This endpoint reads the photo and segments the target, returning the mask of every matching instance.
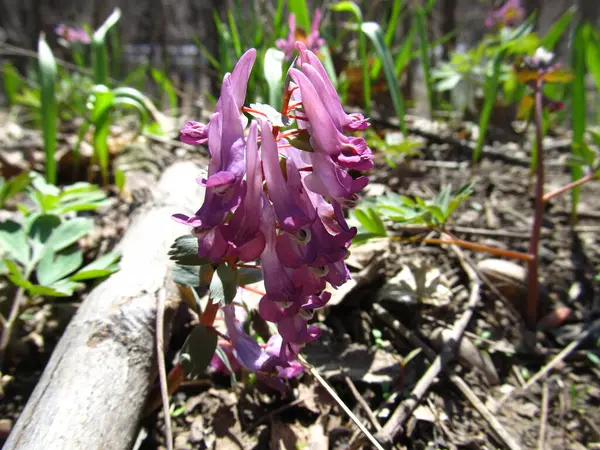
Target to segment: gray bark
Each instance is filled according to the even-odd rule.
[[[174,164],[165,171],[153,192],[153,200],[141,207],[120,244],[122,253],[121,270],[95,288],[84,301],[59,342],[41,378],[3,449],[49,450],[102,449],[118,450],[131,448],[146,399],[156,376],[155,327],[157,294],[164,288],[167,292],[167,302],[177,303],[176,289],[169,277],[171,264],[166,253],[175,238],[186,233],[187,228],[171,220],[171,214],[184,211],[199,204],[202,198],[201,188],[193,181],[202,174],[200,169],[191,162]]]

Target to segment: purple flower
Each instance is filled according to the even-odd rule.
[[[245,144],[242,125],[239,119],[240,114],[233,95],[231,76],[226,74],[221,91],[221,111],[214,114],[209,123],[208,147],[211,155],[211,159],[208,170],[208,179],[198,180],[206,188],[204,203],[194,216],[190,217],[178,213],[173,217],[183,223],[193,226],[200,240],[206,239],[209,246],[215,243],[223,244],[223,239],[215,236],[212,229],[222,222],[226,215],[239,203],[243,188],[241,182],[245,169]]]
[[[180,131],[181,135],[180,139],[183,142],[190,145],[200,145],[206,143],[208,140],[208,126],[199,122],[191,121],[187,121],[182,130]]]
[[[313,51],[318,52],[325,43],[324,39],[320,37],[319,28],[321,17],[321,13],[318,8],[315,12],[311,26],[311,31],[307,36],[305,30],[296,27],[295,13],[289,14],[288,23],[289,30],[287,39],[278,39],[275,43],[276,47],[283,51],[286,59],[290,59],[293,57],[296,47],[296,42],[301,41],[305,43],[306,47]]]
[[[260,228],[260,215],[256,213],[262,209],[262,172],[258,152],[258,137],[257,124],[253,121],[250,125],[246,148],[246,180],[244,181],[245,191],[244,199],[226,224],[221,225],[223,236],[228,240],[230,247],[229,256],[234,256],[243,261],[253,261],[259,258],[265,248],[265,237]]]
[[[323,65],[317,56],[304,45],[299,42],[295,44],[300,54],[299,66],[313,84],[320,97],[328,100],[324,102],[324,106],[329,114],[336,128],[340,131],[345,132],[349,132],[366,129],[370,125],[367,119],[360,113],[348,114],[344,111],[338,94]]]
[[[372,154],[364,139],[344,134],[368,127],[368,121],[360,114],[346,114],[322,64],[309,48],[322,45],[318,32],[320,12],[316,13],[311,34],[305,38],[306,45],[289,39],[285,44],[300,51],[298,68],[289,70],[293,82],[284,95],[285,114],[297,121],[298,129],[281,131],[258,114],[259,120],[251,122],[246,136],[244,131],[248,123],[243,111],[247,85],[256,55],[254,49],[245,53],[231,74],[225,75],[215,112],[207,125],[188,121],[182,131],[181,141],[196,145],[206,143],[211,157],[206,178],[197,181],[206,187],[203,204],[192,217],[176,214],[175,219],[192,227],[198,242],[198,254],[217,264],[224,262],[234,267],[241,261],[260,261],[266,292],[260,300],[258,310],[264,319],[277,325],[278,333],[271,338],[266,346],[259,344],[243,330],[242,321],[235,317],[235,308],[232,304],[222,307],[230,341],[219,344],[230,360],[231,369],[235,371],[243,367],[256,373],[258,379],[283,392],[282,380],[298,375],[304,368],[296,360],[302,345],[319,338],[321,331],[318,326],[310,323],[315,310],[326,305],[332,295],[324,290],[328,283],[336,289],[349,279],[350,275],[344,261],[357,230],[348,226],[342,208],[356,204],[359,191],[369,182],[365,176],[354,177],[348,170],[364,171],[373,167]],[[216,370],[225,371],[224,362],[213,358],[212,364]],[[290,19],[290,30],[295,33],[294,15]]]
[[[273,204],[278,223],[283,230],[305,240],[307,236],[306,226],[315,220],[316,213],[304,188],[298,169],[295,165],[293,160],[287,159],[286,164],[287,181],[283,175],[279,161],[277,146],[270,127],[266,120],[261,120],[263,168],[269,192],[269,197]]]
[[[290,75],[299,87],[302,101],[303,110],[308,120],[307,128],[311,136],[310,141],[316,153],[323,153],[329,155],[336,163],[345,168],[359,170],[366,170],[373,167],[372,153],[363,138],[349,138],[342,134],[342,130],[337,128],[326,104],[339,101],[339,97],[331,97],[326,90],[321,78],[316,69],[309,65],[302,65],[302,72],[297,69],[290,69]],[[342,118],[335,116],[338,121]]]
[[[82,28],[76,28],[70,27],[64,24],[58,24],[55,28],[55,33],[61,38],[68,44],[74,44],[79,43],[84,44],[88,44],[91,42],[90,37],[86,30]]]
[[[311,295],[290,304],[267,295],[263,296],[259,304],[259,312],[261,316],[267,320],[277,324],[279,333],[282,338],[283,345],[291,344],[296,346],[305,344],[316,339],[320,336],[321,331],[319,327],[315,325],[308,325],[307,321],[311,319],[313,315],[313,311],[326,305],[332,295],[328,292],[324,292],[319,295]]]
[[[485,24],[486,27],[491,28],[498,25],[501,26],[514,26],[525,17],[525,11],[521,4],[521,0],[507,0],[504,4],[492,10],[486,19]]]
[[[247,118],[242,114],[241,109],[244,103],[247,90],[247,86],[252,68],[256,57],[256,49],[250,49],[243,54],[238,61],[231,74],[226,74],[224,80],[224,85],[226,77],[230,79],[231,90],[229,94],[233,99],[237,108],[239,119],[243,129],[247,124]],[[210,123],[206,125],[199,122],[191,121],[187,121],[181,132],[181,141],[191,145],[199,145],[208,142],[209,127]],[[215,109],[215,113],[219,113],[223,108],[222,94],[217,103]]]

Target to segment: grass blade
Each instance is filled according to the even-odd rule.
[[[303,28],[305,32],[309,32],[311,26],[309,12],[306,0],[288,0],[288,9],[290,14],[295,14],[296,23],[299,27]]]
[[[357,25],[359,34],[358,35],[358,42],[359,56],[361,60],[362,68],[364,107],[366,115],[370,116],[371,94],[371,82],[369,70],[369,64],[366,45],[365,35],[362,31],[363,17],[360,9],[356,3],[351,1],[341,1],[330,6],[330,10],[337,12],[347,12],[352,14]]]
[[[109,70],[108,53],[106,41],[106,36],[109,30],[117,23],[121,16],[121,12],[119,8],[115,8],[111,14],[92,36],[92,62],[95,84],[107,84],[109,76]]]
[[[41,98],[41,116],[45,154],[46,177],[47,183],[56,184],[56,163],[55,159],[57,126],[57,105],[55,93],[55,87],[57,68],[55,58],[42,33],[38,42],[38,57],[40,76]]]
[[[404,70],[408,65],[412,58],[412,50],[414,37],[416,33],[416,28],[413,23],[410,30],[408,35],[396,57],[395,64],[395,74],[398,78]]]
[[[415,23],[417,31],[419,35],[421,59],[421,63],[428,100],[429,110],[429,116],[432,117],[434,110],[434,103],[433,88],[429,56],[429,42],[427,37],[427,33],[425,12],[421,7],[415,7]]]
[[[499,87],[502,64],[505,52],[502,50],[495,55],[493,62],[493,74],[486,80],[484,104],[480,117],[479,126],[479,134],[476,146],[473,152],[473,164],[478,161],[484,145],[486,133],[493,108],[496,102],[498,87]]]
[[[242,45],[241,45],[239,32],[231,9],[227,10],[227,17],[229,24],[230,33],[235,54],[236,58],[239,59],[242,54]]]
[[[282,28],[283,20],[283,13],[284,1],[282,0],[277,0],[276,9],[275,8],[274,24],[273,28],[275,35],[279,35],[283,32]]]
[[[552,50],[556,45],[570,24],[574,16],[575,12],[573,8],[572,8],[567,11],[554,23],[550,29],[542,39],[541,46],[548,50]]]
[[[3,63],[2,69],[4,82],[4,89],[7,100],[8,106],[15,104],[18,93],[24,84],[17,70],[13,64],[7,61]]]
[[[376,22],[364,22],[361,27],[364,34],[368,36],[372,42],[377,53],[383,65],[384,72],[395,111],[400,123],[400,127],[404,135],[407,136],[407,130],[404,118],[404,102],[398,84],[398,80],[395,74],[394,63],[389,48],[386,43],[381,27]]]
[[[395,36],[398,19],[402,6],[402,0],[394,0],[394,2],[392,10],[388,24],[385,35],[385,43],[389,48],[392,44],[393,40]],[[371,72],[371,79],[376,80],[380,73],[382,67],[382,63],[379,57],[374,63]]]
[[[586,123],[586,90],[585,86],[586,64],[586,46],[589,45],[588,37],[590,30],[587,24],[579,23],[575,29],[572,50],[572,61],[574,76],[571,86],[572,102],[572,114],[573,146],[572,151],[575,156],[584,144],[584,138]],[[572,207],[572,213],[574,218],[576,217],[580,194],[579,187],[571,189]],[[572,163],[571,168],[572,181],[574,181],[580,178],[583,173],[581,166]]]
[[[178,101],[177,95],[173,84],[171,80],[167,77],[165,73],[157,69],[151,68],[151,73],[153,80],[158,84],[160,88],[166,95],[168,99],[172,115],[175,116],[177,115]]]

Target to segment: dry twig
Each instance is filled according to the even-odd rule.
[[[372,424],[378,431],[382,429],[382,427],[375,415],[350,378],[346,375],[344,378],[350,390]]]
[[[357,426],[360,430],[377,450],[383,450],[383,448],[378,441],[351,411],[348,407],[337,394],[333,388],[323,379],[316,369],[306,361],[302,355],[298,355],[298,359],[301,364],[303,364],[332,397],[344,411]]]
[[[402,430],[405,423],[411,415],[413,411],[423,398],[436,377],[440,374],[445,365],[454,358],[455,351],[456,347],[473,315],[480,298],[480,289],[481,285],[480,281],[472,267],[466,262],[463,252],[456,246],[450,246],[459,259],[471,282],[471,287],[470,294],[466,310],[453,327],[452,334],[439,355],[435,357],[431,365],[416,385],[408,398],[399,405],[381,431],[376,434],[377,438],[386,443],[391,443],[396,435]]]
[[[548,416],[549,398],[549,390],[548,383],[546,380],[543,385],[542,396],[542,405],[540,423],[538,445],[538,450],[545,450],[545,442],[546,428]]]
[[[8,317],[3,324],[2,334],[0,338],[0,373],[2,368],[6,351],[10,343],[14,327],[21,311],[26,302],[25,291],[23,287],[19,287],[16,292],[15,296],[12,303],[10,312]]]
[[[167,450],[173,450],[173,443],[172,426],[170,413],[168,387],[165,363],[164,338],[164,320],[166,293],[163,288],[158,292],[157,299],[156,322],[156,341],[157,363],[158,367],[160,388],[164,414],[165,426],[165,435]]]
[[[453,374],[449,377],[453,383],[473,405],[480,413],[496,433],[499,439],[503,441],[506,447],[515,450],[521,448],[507,432],[503,426],[499,423],[485,406],[476,396],[466,383],[457,375]],[[384,308],[375,303],[373,306],[376,314],[394,330],[416,347],[420,347],[425,355],[430,360],[436,359],[436,353],[416,335],[408,329],[399,321],[393,317]]]
[[[498,411],[513,395],[525,393],[529,388],[548,375],[550,371],[556,367],[561,362],[571,353],[584,341],[593,333],[597,331],[600,327],[600,320],[597,320],[584,331],[580,335],[577,339],[574,340],[541,369],[522,387],[509,392],[502,397],[495,406],[495,411]]]

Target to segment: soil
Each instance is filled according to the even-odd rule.
[[[455,374],[463,380],[521,448],[570,449],[600,448],[600,334],[597,329],[548,374],[524,393],[516,390],[598,320],[600,257],[600,185],[589,183],[582,188],[577,223],[572,222],[569,193],[550,200],[545,213],[540,254],[540,273],[543,289],[539,315],[546,328],[533,333],[525,328],[523,279],[510,289],[491,278],[476,275],[483,283],[474,314],[464,334],[457,360],[447,363],[394,440],[395,448],[420,449],[495,449],[507,446],[448,375]],[[323,328],[322,340],[306,347],[306,358],[335,390],[342,400],[374,434],[377,430],[374,421],[383,426],[401,402],[409,397],[431,362],[385,320],[386,313],[435,350],[440,352],[439,330],[451,329],[465,310],[473,288],[468,269],[496,256],[467,249],[420,243],[423,230],[389,222],[390,235],[353,248],[348,264],[358,285],[345,294],[336,293],[332,304],[314,316]],[[288,395],[282,396],[243,373],[234,384],[229,377],[209,372],[202,379],[186,382],[170,401],[176,449],[351,448],[361,436],[354,424],[311,373],[289,382]],[[474,192],[456,212],[445,230],[455,237],[486,246],[527,252],[533,207],[533,181],[528,166],[528,147],[508,142],[491,142],[480,164],[472,170],[468,136],[460,136],[458,128],[441,137],[430,122],[428,130],[412,122],[411,130],[425,140],[420,156],[401,159],[393,170],[379,158],[364,197],[379,197],[386,192],[429,198],[450,182],[455,188],[474,181]],[[0,406],[0,438],[6,437],[31,393],[55,345],[86,291],[76,298],[34,304],[24,312],[11,347],[2,380],[3,396]],[[126,226],[132,204],[114,195],[114,208],[98,213],[96,238],[84,243],[91,257],[96,252],[110,250]],[[570,182],[569,151],[564,138],[548,139],[546,155],[546,193]],[[155,412],[143,421],[136,449],[165,449],[163,412]],[[172,363],[189,330],[189,315],[183,314],[173,332],[168,359]],[[429,278],[427,289],[409,289],[399,281],[401,272]],[[174,159],[182,156],[177,144],[160,144]],[[551,313],[558,310],[571,312],[567,318]],[[540,448],[540,429],[544,429],[544,446]],[[6,299],[11,294],[5,285]]]

